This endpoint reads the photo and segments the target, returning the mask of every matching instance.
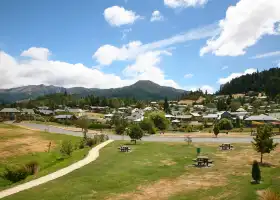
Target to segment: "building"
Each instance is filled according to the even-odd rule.
[[[23,108],[21,112],[23,114],[34,115],[35,113],[33,109],[27,109]]]
[[[56,119],[59,120],[72,120],[77,118],[73,115],[58,115],[53,117]]]
[[[38,110],[39,113],[43,115],[54,115],[55,114],[54,111],[50,110]]]
[[[78,108],[76,109],[70,109],[72,108],[66,110],[71,113],[72,113],[78,117],[80,117],[84,115],[85,114],[84,110]]]
[[[185,122],[186,123],[191,121],[193,116],[191,115],[179,115],[175,116],[175,119],[179,120],[181,122]]]
[[[261,115],[255,116],[251,116],[245,119],[245,121],[251,121],[249,122],[255,121],[266,122],[270,122],[279,121],[279,120],[271,116],[266,115],[262,114]]]
[[[15,120],[17,115],[21,113],[20,112],[18,109],[14,108],[3,108],[0,112],[0,117],[1,117],[7,120]]]

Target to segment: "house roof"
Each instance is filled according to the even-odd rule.
[[[58,115],[53,117],[56,119],[69,119],[73,117],[73,115]]]
[[[197,113],[189,113],[193,116],[196,117],[200,117],[201,115]]]
[[[165,117],[168,118],[173,118],[175,116],[168,114],[166,114]]]
[[[262,115],[255,116],[251,116],[245,119],[245,121],[277,121],[279,120],[273,117],[262,114]]]
[[[192,117],[192,115],[178,115],[174,117],[177,119],[191,119]]]
[[[107,114],[105,115],[103,116],[105,117],[113,117],[113,114]]]
[[[218,118],[218,114],[209,114],[202,117],[205,119],[214,119]]]
[[[3,108],[0,112],[7,113],[19,113],[20,111],[15,108]]]
[[[53,114],[54,112],[51,110],[39,110],[39,112],[47,115],[49,114]]]
[[[239,112],[246,112],[246,110],[244,108],[240,108],[235,111]]]
[[[173,122],[171,123],[180,123],[180,121],[176,119],[171,121]]]
[[[85,112],[81,109],[68,109],[68,112],[77,113]]]
[[[22,111],[23,113],[34,114],[35,114],[33,109],[27,109],[23,108]]]

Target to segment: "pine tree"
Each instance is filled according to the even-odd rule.
[[[164,104],[164,109],[165,113],[169,113],[169,104],[167,98],[168,97],[165,97]]]

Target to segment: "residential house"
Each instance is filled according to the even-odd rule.
[[[81,109],[77,108],[76,109],[68,108],[67,111],[74,114],[75,116],[80,117],[85,115],[85,111]]]
[[[21,113],[20,112],[18,109],[14,108],[3,108],[0,112],[0,117],[4,118],[2,119],[11,120],[15,120],[17,115]]]
[[[254,121],[261,122],[270,122],[279,121],[279,120],[271,116],[266,115],[262,114],[261,115],[253,116],[251,116],[245,119],[245,121],[250,121],[250,122]]]
[[[192,116],[192,120],[198,121],[202,121],[202,117],[199,113],[195,113],[193,112],[189,114],[193,115]]]
[[[77,118],[73,115],[58,115],[53,117],[56,119],[59,120],[72,120]]]
[[[175,119],[179,120],[180,122],[185,123],[190,122],[192,119],[192,115],[178,115],[174,117],[176,118]]]
[[[33,109],[27,109],[23,108],[21,112],[23,114],[34,115],[35,113]]]
[[[39,113],[43,115],[54,115],[55,114],[54,111],[50,110],[38,110]]]
[[[90,106],[89,109],[90,107],[90,111],[97,113],[105,113],[107,109],[108,111],[109,107],[107,106],[104,107],[100,106]]]
[[[142,114],[138,112],[136,112],[132,113],[129,117],[128,115],[125,119],[132,122],[139,122],[143,120],[144,118],[143,114]]]
[[[275,112],[277,113],[270,113],[268,114],[269,116],[277,119],[280,120],[280,112]]]

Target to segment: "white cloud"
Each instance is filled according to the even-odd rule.
[[[132,30],[130,27],[129,29],[125,29],[121,31],[122,33],[122,40],[126,39],[129,32],[133,31]]]
[[[182,8],[193,7],[197,7],[205,5],[208,1],[209,0],[164,0],[164,4],[169,7],[172,8]]]
[[[191,30],[185,33],[173,36],[169,38],[161,40],[146,44],[143,44],[139,41],[134,41],[120,47],[116,47],[108,44],[102,46],[98,48],[96,52],[94,53],[93,58],[97,60],[100,65],[110,65],[114,61],[118,60],[121,61],[135,59],[138,55],[146,52],[169,47],[175,44],[182,43],[192,40],[197,40],[211,37],[217,33],[216,24],[200,28]]]
[[[274,52],[270,52],[262,54],[259,54],[253,57],[250,58],[252,59],[256,59],[269,57],[276,56],[280,56],[280,51],[276,51]]]
[[[128,67],[124,70],[125,80],[114,74],[107,74],[101,71],[97,68],[89,68],[82,64],[81,63],[73,64],[65,62],[53,60],[32,59],[25,60],[17,59],[2,51],[0,51],[0,72],[1,76],[0,83],[0,88],[8,88],[29,85],[36,85],[40,84],[61,86],[66,87],[77,87],[100,88],[113,88],[120,87],[132,84],[139,80],[150,80],[162,85],[170,86],[179,88],[178,84],[172,80],[166,78],[163,71],[159,67],[162,55],[171,55],[171,53],[166,51],[150,52],[138,56],[134,64]]]
[[[244,75],[248,74],[252,74],[256,72],[257,72],[257,70],[253,68],[250,68],[244,71],[246,72],[243,73],[233,73],[229,75],[230,76],[224,78],[220,78],[218,81],[219,84],[224,84],[231,81],[232,79],[237,78]]]
[[[191,78],[195,75],[191,74],[186,74],[185,73],[184,78],[189,79],[187,78]]]
[[[159,12],[161,11],[155,10],[152,14],[150,21],[152,22],[159,21],[163,21],[164,19],[163,15]]]
[[[218,37],[208,40],[206,46],[201,49],[200,52],[201,56],[207,53],[211,52],[218,56],[237,56],[245,54],[247,48],[254,45],[263,37],[267,35],[275,35],[280,33],[280,32],[276,27],[280,20],[280,0],[241,0],[234,6],[230,6],[227,10],[225,19],[221,20],[219,24],[221,31]]]
[[[122,7],[116,6],[111,6],[113,7],[106,8],[104,11],[104,16],[106,21],[112,26],[117,26],[117,27],[128,24],[132,24],[137,20],[141,18],[142,17],[138,15],[134,12],[130,10],[126,10]]]
[[[48,58],[51,54],[51,52],[46,48],[36,47],[32,47],[27,50],[23,51],[20,56],[29,57],[33,59],[40,60],[47,60]]]
[[[222,70],[228,69],[228,66],[224,66],[223,65]]]
[[[169,56],[173,55],[170,52],[166,51],[151,51],[138,55],[137,57],[134,64],[127,66],[123,71],[123,76],[131,78],[135,80],[150,80],[161,85],[174,87],[176,88],[180,88],[180,86],[174,81],[169,79],[165,79],[165,75],[163,71],[164,70],[161,70],[159,66],[162,60],[161,56],[165,55]]]

